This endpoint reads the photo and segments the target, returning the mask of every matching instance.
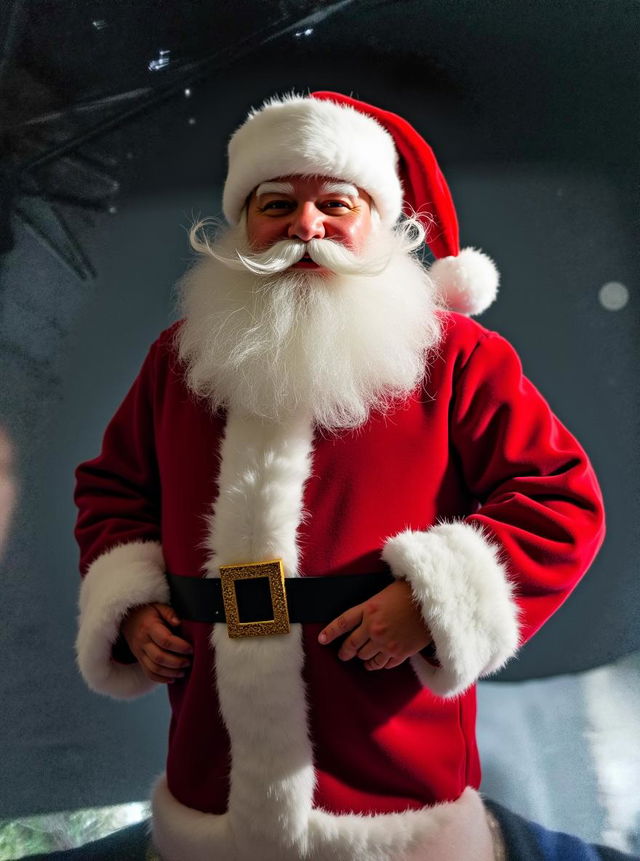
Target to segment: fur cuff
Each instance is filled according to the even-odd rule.
[[[439,696],[451,697],[461,693],[483,676],[499,669],[515,654],[518,644],[518,609],[514,600],[505,565],[499,558],[500,548],[489,541],[479,525],[463,521],[439,524],[425,532],[405,531],[387,541],[382,555],[396,578],[407,579],[433,637],[440,667],[435,667],[418,655],[410,659],[415,671],[423,685]]]
[[[118,639],[121,620],[129,609],[135,606],[152,602],[169,603],[169,589],[164,575],[165,567],[161,546],[155,542],[132,542],[116,546],[96,559],[89,568],[81,586],[79,602],[79,628],[76,644],[77,662],[82,675],[91,690],[118,698],[127,699],[143,694],[156,686],[143,672],[138,663],[127,665],[119,664],[112,660],[112,646]]]

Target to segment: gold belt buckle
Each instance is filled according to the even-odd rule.
[[[229,638],[253,637],[285,634],[291,632],[285,591],[283,560],[278,559],[270,561],[246,564],[220,566],[222,594]],[[269,582],[270,593],[273,611],[273,618],[268,620],[244,622],[240,622],[235,584],[237,580],[267,578]]]

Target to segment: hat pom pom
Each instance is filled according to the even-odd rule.
[[[435,260],[429,270],[429,274],[437,289],[441,301],[448,309],[468,315],[477,315],[483,313],[496,299],[499,282],[499,273],[493,261],[482,251],[469,247],[461,250],[459,256],[449,256]]]

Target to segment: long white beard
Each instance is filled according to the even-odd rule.
[[[294,413],[307,413],[318,427],[329,429],[355,427],[365,422],[372,410],[386,411],[414,390],[426,373],[430,351],[437,346],[442,332],[434,289],[428,275],[397,234],[378,230],[364,253],[379,260],[381,254],[390,257],[386,268],[380,274],[323,276],[301,269],[266,277],[246,271],[231,271],[225,264],[207,255],[195,263],[178,284],[180,306],[184,320],[178,331],[176,343],[190,390],[208,399],[212,409],[233,407],[272,421],[282,421]],[[242,227],[227,230],[213,248],[227,259],[248,248]]]

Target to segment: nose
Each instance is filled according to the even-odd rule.
[[[312,239],[321,239],[325,237],[324,217],[323,212],[316,207],[310,200],[299,204],[292,214],[288,229],[288,237],[291,239],[298,239],[304,242],[308,242]]]

